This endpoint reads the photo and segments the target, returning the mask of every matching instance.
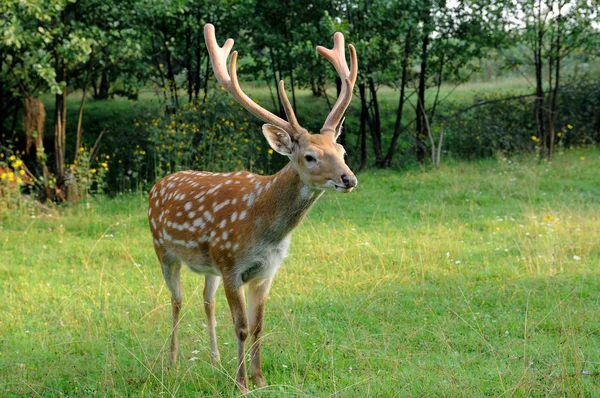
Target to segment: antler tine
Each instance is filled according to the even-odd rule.
[[[344,41],[344,35],[337,31],[334,36],[334,46],[332,50],[321,46],[317,46],[317,52],[332,63],[336,71],[342,80],[343,83],[340,95],[321,129],[321,133],[335,132],[336,128],[342,119],[345,112],[351,101],[353,88],[357,77],[358,65],[356,51],[352,44],[349,45],[351,64],[351,68],[349,68],[345,58]]]
[[[228,39],[222,47],[219,47],[216,39],[214,26],[211,24],[205,24],[204,31],[205,40],[215,75],[217,79],[224,89],[230,93],[243,107],[263,121],[279,127],[283,129],[295,137],[298,132],[298,123],[285,93],[280,89],[280,94],[287,115],[290,122],[284,120],[260,106],[244,93],[240,87],[237,75],[236,67],[237,63],[237,51],[233,51],[228,74],[226,66],[226,62],[234,43],[233,39]]]
[[[291,126],[295,130],[299,130],[300,126],[297,120],[293,109],[285,91],[284,84],[284,80],[280,80],[279,85],[279,93],[280,99],[283,105],[286,115]]]

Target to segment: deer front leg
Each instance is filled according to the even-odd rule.
[[[220,355],[217,344],[216,329],[215,304],[216,304],[215,295],[220,281],[220,277],[207,275],[205,276],[204,299],[204,306],[208,323],[208,330],[210,342],[210,349],[211,361],[214,365],[218,365],[220,362]]]
[[[171,293],[172,313],[172,321],[171,340],[169,348],[169,353],[168,357],[169,365],[173,365],[176,363],[178,350],[178,327],[182,302],[182,292],[180,278],[181,262],[173,257],[168,255],[163,255],[162,270],[165,281],[168,288]]]
[[[248,315],[250,327],[251,341],[251,346],[250,350],[251,360],[250,373],[252,380],[257,386],[262,387],[267,384],[262,372],[261,357],[260,351],[261,345],[261,334],[262,330],[265,304],[267,297],[273,278],[267,279],[256,279],[249,282],[248,291]]]
[[[248,324],[245,307],[245,300],[242,286],[228,286],[228,282],[224,284],[225,292],[233,319],[234,327],[238,345],[238,366],[236,376],[236,383],[241,392],[245,394],[248,392],[246,371],[244,353],[245,351],[244,347],[248,332]]]

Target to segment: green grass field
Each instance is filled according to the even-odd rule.
[[[439,170],[371,171],[359,175],[359,187],[351,194],[326,193],[294,235],[291,252],[276,277],[267,306],[262,363],[269,386],[251,393],[257,396],[428,396],[600,396],[600,149],[582,149],[557,154],[550,164],[529,156],[443,165]],[[145,197],[130,195],[97,199],[63,208],[53,215],[27,212],[1,216],[0,242],[0,396],[235,396],[236,341],[222,288],[216,302],[222,366],[211,367],[202,300],[203,278],[184,271],[184,305],[180,340],[180,362],[176,370],[166,366],[171,304],[153,250],[146,218]]]

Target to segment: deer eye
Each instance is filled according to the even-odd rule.
[[[317,160],[313,157],[315,156],[309,155],[305,155],[305,161],[308,162],[313,162]]]

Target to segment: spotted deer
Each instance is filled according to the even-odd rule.
[[[176,361],[178,345],[178,326],[182,302],[180,278],[181,263],[185,263],[190,270],[205,275],[204,306],[208,321],[211,359],[215,364],[220,361],[215,328],[215,294],[221,279],[232,316],[238,344],[238,363],[236,383],[242,392],[248,391],[243,347],[247,336],[251,335],[250,372],[253,382],[260,387],[266,384],[261,368],[260,341],[266,298],[277,270],[287,254],[292,232],[323,192],[327,189],[350,193],[357,184],[357,179],[344,161],[344,148],[335,142],[341,132],[344,112],[350,103],[357,74],[357,56],[353,46],[349,44],[351,68],[346,64],[343,34],[335,33],[333,50],[318,46],[316,51],[332,63],[342,80],[340,95],[318,134],[311,134],[299,124],[284,90],[283,80],[279,84],[279,95],[287,116],[287,121],[259,106],[241,90],[236,73],[237,50],[233,52],[228,73],[226,63],[234,42],[229,38],[221,48],[217,44],[214,27],[208,23],[203,31],[215,75],[220,84],[247,110],[265,122],[261,130],[272,149],[290,159],[289,163],[273,176],[261,176],[245,171],[219,173],[184,171],[171,174],[156,183],[150,192],[148,214],[154,245],[172,301],[172,331],[168,357],[171,364]],[[248,306],[246,311],[244,288],[247,284]]]

